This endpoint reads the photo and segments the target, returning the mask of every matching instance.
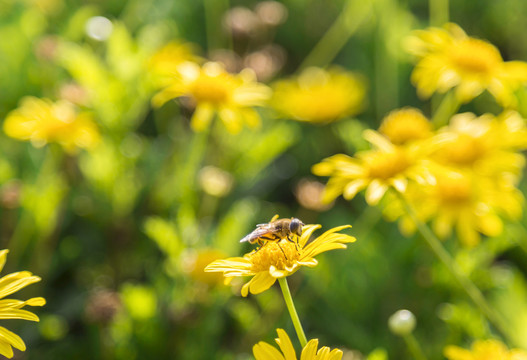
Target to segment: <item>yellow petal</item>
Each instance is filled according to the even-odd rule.
[[[2,270],[5,264],[7,255],[9,251],[10,250],[5,249],[0,251],[0,271]]]
[[[38,316],[28,311],[19,309],[7,309],[3,310],[4,309],[0,310],[0,319],[21,319],[30,321],[34,321],[38,322],[39,320]]]
[[[339,349],[333,349],[330,353],[327,360],[341,360],[343,356],[343,352]]]
[[[29,285],[40,281],[41,279],[40,277],[36,276],[28,276],[11,282],[4,286],[0,286],[0,299],[13,293]],[[1,285],[3,279],[7,277],[7,276],[1,279],[0,278],[0,283]]]
[[[268,289],[275,283],[276,279],[269,274],[269,272],[258,272],[253,278],[251,282],[249,287],[249,291],[253,294],[258,294]]]
[[[222,108],[218,113],[219,118],[224,124],[228,131],[232,134],[236,134],[240,132],[242,128],[242,120],[239,111],[229,108]]]
[[[256,360],[285,360],[282,354],[274,347],[262,341],[257,344],[253,346],[253,354]]]
[[[9,343],[8,343],[4,341],[0,340],[0,354],[8,358],[12,358],[13,356],[13,351]]]
[[[14,347],[22,351],[25,351],[26,349],[25,343],[23,341],[18,335],[10,331],[3,327],[0,327],[0,342],[6,342],[8,343]]]
[[[210,124],[212,120],[214,113],[214,107],[207,103],[202,103],[197,106],[191,119],[191,126],[194,131],[199,132],[205,130]]]
[[[386,192],[388,188],[386,184],[376,179],[374,179],[367,188],[365,197],[368,204],[373,206],[377,204],[384,195]]]
[[[285,360],[297,360],[296,355],[296,353],[291,341],[286,332],[282,329],[277,329],[278,337],[276,340],[285,358]]]
[[[471,353],[471,352],[465,349],[459,348],[461,347],[454,346],[450,345],[452,346],[447,346],[444,350],[444,355],[450,360],[473,360],[474,358]]]
[[[311,339],[306,345],[302,351],[300,360],[313,360],[315,359],[318,346],[318,339]]]

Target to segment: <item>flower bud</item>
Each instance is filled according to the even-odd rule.
[[[411,334],[414,329],[416,325],[416,319],[413,313],[408,310],[403,309],[396,312],[389,318],[388,323],[390,331],[397,335],[401,336],[405,336]]]

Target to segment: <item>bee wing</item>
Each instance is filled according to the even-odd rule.
[[[270,233],[271,233],[271,229],[267,227],[263,226],[256,228],[253,232],[252,232],[240,240],[240,242],[248,242],[252,243],[257,239]],[[269,224],[265,224],[263,225],[267,225]]]

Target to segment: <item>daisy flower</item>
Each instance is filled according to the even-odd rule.
[[[178,70],[178,66],[187,61],[199,62],[199,57],[195,55],[195,50],[193,44],[175,41],[171,41],[160,49],[149,59],[148,66],[149,69],[154,76],[156,81],[162,86],[167,86],[170,82],[171,78],[177,74]]]
[[[509,350],[504,344],[497,340],[477,340],[472,345],[470,350],[465,349],[460,347],[451,345],[446,347],[444,350],[444,354],[448,360],[527,360],[527,351],[516,349]]]
[[[296,353],[291,341],[286,332],[282,329],[277,329],[278,336],[275,340],[278,345],[280,350],[265,342],[261,341],[253,347],[253,354],[256,360],[298,360]],[[318,349],[318,339],[311,339],[302,350],[300,358],[302,360],[341,360],[343,355],[342,351],[338,349],[331,350],[329,347],[324,346]]]
[[[305,225],[301,236],[293,238],[292,242],[285,239],[275,242],[267,242],[257,250],[243,256],[224,259],[214,261],[205,268],[205,272],[222,272],[228,282],[232,277],[245,276],[251,276],[251,280],[242,286],[241,293],[245,298],[249,292],[256,295],[268,289],[280,278],[290,276],[303,266],[313,267],[319,264],[315,258],[318,254],[331,250],[347,248],[346,244],[356,241],[354,237],[337,232],[352,226],[348,225],[332,228],[308,243],[313,232],[322,227],[318,225]]]
[[[517,151],[525,148],[526,140],[526,128],[523,119],[515,112],[509,111],[496,118],[493,114],[485,114],[478,117],[471,113],[457,114],[450,120],[450,124],[438,130],[438,136],[442,138],[436,150],[430,156],[440,164],[460,169],[469,169],[481,175],[494,176],[500,176],[504,174],[518,175],[523,167],[525,162],[524,156]]]
[[[361,190],[366,189],[366,201],[371,205],[377,204],[389,188],[394,188],[400,192],[405,192],[409,178],[421,182],[434,181],[428,175],[422,160],[424,153],[422,147],[402,147],[394,145],[384,136],[373,130],[365,130],[362,136],[374,145],[374,149],[357,153],[354,158],[343,154],[338,154],[325,159],[320,163],[313,166],[312,171],[315,175],[330,177],[327,184],[323,198],[325,202],[330,202],[341,194],[345,199],[350,200]]]
[[[515,220],[520,219],[524,200],[522,193],[510,184],[497,182],[490,178],[481,176],[469,171],[455,171],[449,168],[441,167],[434,167],[432,173],[436,181],[434,184],[410,186],[405,194],[406,201],[414,208],[418,217],[424,222],[430,221],[433,232],[441,239],[447,239],[454,231],[461,243],[467,247],[476,246],[481,240],[481,235],[492,236],[499,236],[503,230],[503,218]],[[391,221],[399,218],[401,231],[406,234],[412,234],[415,230],[415,225],[396,199],[391,199],[383,211]]]
[[[430,28],[426,30],[419,30],[407,39],[407,50],[417,57],[418,61],[410,78],[417,88],[418,94],[426,98],[431,96],[434,92],[444,93],[451,89],[455,91],[456,98],[463,103],[468,102],[486,90],[494,96],[498,103],[505,107],[516,106],[515,91],[527,82],[527,63],[518,61],[504,62],[498,49],[488,42],[468,36],[458,25],[450,23],[443,28]]]
[[[25,97],[18,108],[10,112],[5,119],[3,127],[6,134],[11,137],[16,139],[29,141],[36,147],[42,147],[48,143],[55,142],[59,144],[68,152],[73,153],[79,148],[93,148],[100,140],[100,135],[96,126],[91,117],[86,113],[77,111],[76,107],[72,103],[65,101],[52,102],[51,100],[32,97]]]
[[[25,301],[4,298],[10,295],[29,285],[40,281],[41,278],[33,275],[27,271],[22,271],[9,274],[0,278],[0,319],[20,319],[34,321],[39,321],[38,316],[22,308],[27,305],[32,306],[43,306],[46,302],[44,298],[40,297],[32,298]],[[19,336],[3,327],[0,327],[0,354],[8,358],[13,358],[13,347],[25,352],[26,347],[23,341]],[[0,250],[0,270],[2,270],[5,264],[8,250]]]
[[[427,119],[419,109],[407,107],[402,109],[398,109],[391,112],[384,118],[379,128],[379,132],[388,138],[394,145],[405,145],[420,140],[428,139],[433,135],[431,122]]]
[[[282,115],[295,120],[316,123],[325,123],[335,121],[345,117],[355,115],[363,108],[366,89],[364,80],[357,74],[335,67],[326,70],[319,68],[311,67],[306,69],[297,77],[275,82],[273,86],[274,93],[271,102],[272,107]]]
[[[248,68],[236,75],[228,73],[221,64],[214,62],[209,62],[200,67],[197,63],[185,62],[177,66],[177,73],[168,86],[153,97],[152,101],[155,106],[160,106],[170,99],[182,97],[187,97],[195,104],[195,110],[191,120],[191,126],[194,131],[202,131],[208,128],[215,114],[223,123],[229,132],[238,133],[245,124],[253,128],[260,124],[260,117],[253,107],[258,106],[263,106],[272,93],[268,87],[257,82],[254,72]]]

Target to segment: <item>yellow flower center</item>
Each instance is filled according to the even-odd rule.
[[[479,159],[483,157],[486,152],[486,145],[479,139],[466,134],[460,134],[457,138],[455,142],[448,144],[444,149],[444,155],[447,161],[457,165],[466,166],[474,164]]]
[[[472,185],[468,178],[464,177],[459,174],[451,175],[440,177],[437,182],[437,193],[439,197],[444,204],[458,205],[469,202],[471,198],[472,190]]]
[[[469,73],[488,74],[497,68],[502,61],[500,53],[493,45],[481,40],[470,38],[469,38],[458,41],[452,48],[451,54],[449,52],[450,59],[456,68]]]
[[[374,178],[386,180],[395,176],[403,172],[408,168],[410,164],[404,152],[397,149],[395,151],[389,152],[378,152],[372,157],[366,165],[370,178]]]
[[[203,74],[201,74],[193,83],[190,88],[190,95],[198,102],[209,102],[218,105],[227,101],[232,90],[230,87],[230,82],[227,76],[214,76]]]
[[[403,144],[409,141],[428,138],[431,134],[431,125],[427,118],[417,109],[408,108],[391,112],[383,121],[379,129],[380,132],[388,137],[394,144],[399,145]]]
[[[268,242],[265,244],[258,250],[250,255],[251,261],[253,265],[251,270],[255,272],[266,271],[272,266],[279,270],[284,270],[287,268],[291,268],[300,258],[299,248],[293,243],[286,240],[282,240],[279,242]]]

